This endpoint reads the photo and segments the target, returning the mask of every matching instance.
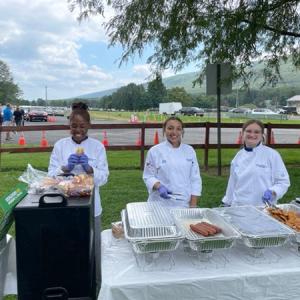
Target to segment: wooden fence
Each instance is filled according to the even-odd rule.
[[[105,148],[109,151],[114,151],[131,150],[140,151],[140,168],[143,169],[145,157],[145,150],[149,149],[153,144],[145,144],[145,133],[147,129],[163,128],[161,123],[138,123],[136,124],[92,124],[90,129],[140,129],[141,142],[140,145],[110,145]],[[37,131],[62,130],[69,130],[69,125],[34,125],[30,126],[15,127],[7,126],[0,126],[0,164],[1,162],[1,152],[18,153],[51,152],[54,146],[44,147],[3,147],[1,140],[2,132],[12,131],[12,130],[21,132],[30,131]],[[197,143],[189,144],[196,149],[204,149],[204,167],[206,171],[208,168],[208,163],[209,149],[218,149],[218,144],[214,143],[210,143],[210,129],[219,127],[217,123],[204,122],[202,123],[185,123],[185,128],[204,128],[205,132],[205,136],[204,143]],[[277,143],[273,144],[271,142],[272,134],[272,129],[300,129],[300,124],[276,124],[269,123],[265,124],[266,132],[266,144],[274,148],[285,148],[289,149],[300,148],[300,143],[295,143],[293,144],[289,143],[281,144]],[[220,125],[222,129],[227,128],[236,128],[241,129],[242,125],[241,123],[221,123]],[[221,149],[229,149],[240,148],[239,144],[233,143],[235,144],[220,144]]]

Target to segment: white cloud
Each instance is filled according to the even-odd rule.
[[[151,74],[151,68],[149,64],[140,64],[138,65],[134,65],[133,68],[133,73],[139,75],[147,77]]]
[[[101,48],[109,43],[103,25],[104,20],[101,16],[93,17],[80,23],[77,20],[77,13],[69,11],[67,0],[1,0],[0,5],[0,59],[6,62],[9,66],[15,81],[23,91],[25,99],[36,99],[45,95],[44,88],[48,86],[48,99],[69,98],[87,93],[119,87],[133,82],[137,84],[144,83],[150,79],[151,71],[149,65],[143,63],[143,59],[139,59],[140,64],[128,63],[116,71],[116,64],[112,65],[120,56],[119,48],[115,48],[101,56]],[[112,8],[108,8],[105,15],[107,19],[113,15]],[[168,70],[162,73],[163,77],[174,75]],[[115,53],[116,57],[110,56],[110,53]],[[93,45],[94,49],[89,49],[89,45]],[[96,44],[103,46],[97,49]]]
[[[113,77],[98,66],[83,63],[79,55],[79,50],[83,41],[102,42],[108,43],[104,31],[100,25],[103,20],[93,18],[80,24],[76,19],[76,14],[69,11],[67,1],[53,0],[12,0],[8,1],[1,1],[0,6],[0,59],[8,63],[15,80],[24,92],[24,98],[34,99],[41,96],[40,91],[44,85],[49,85],[49,97],[56,98],[70,97],[97,89],[106,89]]]

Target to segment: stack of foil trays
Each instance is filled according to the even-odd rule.
[[[121,211],[125,237],[132,245],[134,252],[139,254],[144,253],[162,252],[175,250],[183,239],[183,235],[178,229],[173,220],[167,208],[163,207],[159,203],[151,202],[138,202],[134,203],[128,203],[125,210]]]
[[[288,239],[294,235],[294,232],[290,229],[273,218],[267,215],[255,207],[253,206],[237,206],[235,207],[227,207],[217,211],[228,221],[228,222],[238,230],[241,235],[243,243],[248,247],[253,248],[262,248],[280,246],[284,244]]]
[[[240,238],[239,233],[219,215],[212,210],[207,208],[203,209],[199,208],[188,208],[184,209],[175,209],[171,211],[174,218],[176,224],[184,234],[185,238],[188,243],[189,247],[193,250],[202,252],[206,252],[211,251],[217,249],[224,249],[232,247],[236,239]],[[196,233],[190,229],[190,224],[195,224],[204,221],[210,223],[217,226],[221,228],[222,232],[211,236],[206,237]]]

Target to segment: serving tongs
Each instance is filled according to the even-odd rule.
[[[184,195],[179,193],[170,193],[169,196],[170,198],[169,199],[177,201],[185,201]]]
[[[276,209],[281,209],[279,207],[274,204],[270,203],[267,201],[263,202],[265,203],[265,207],[267,208]]]

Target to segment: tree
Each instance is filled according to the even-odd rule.
[[[126,86],[120,88],[115,92],[112,95],[112,107],[118,109],[135,110],[139,110],[145,108],[144,105],[143,101],[145,93],[145,88],[141,85],[137,85],[133,83],[131,83]]]
[[[147,90],[147,97],[150,104],[151,102],[151,107],[158,107],[160,102],[167,102],[164,100],[167,100],[166,95],[167,97],[167,90],[162,81],[162,79],[161,75],[157,73],[156,76],[156,78],[148,83]]]
[[[167,91],[167,98],[169,102],[181,102],[183,106],[190,106],[192,102],[192,98],[186,91],[183,87],[176,87],[168,90]]]
[[[18,86],[18,85],[13,82],[13,78],[10,72],[8,65],[4,62],[0,60],[0,102],[16,102],[17,98],[21,95],[21,91]]]
[[[121,62],[126,60],[135,53],[141,54],[147,45],[154,45],[154,54],[148,58],[148,62],[156,66],[158,70],[172,68],[176,71],[181,69],[187,64],[195,61],[204,72],[206,63],[230,62],[234,64],[233,79],[243,78],[245,84],[255,75],[250,68],[256,60],[261,60],[265,63],[262,72],[264,83],[275,85],[280,77],[279,63],[286,60],[290,57],[295,67],[300,68],[300,51],[299,47],[300,29],[300,9],[298,0],[155,0],[68,0],[71,10],[80,7],[79,19],[81,20],[93,14],[103,14],[105,2],[114,8],[115,13],[106,24],[111,45],[121,44],[124,50],[121,58]],[[204,75],[202,71],[198,81],[202,81]]]

